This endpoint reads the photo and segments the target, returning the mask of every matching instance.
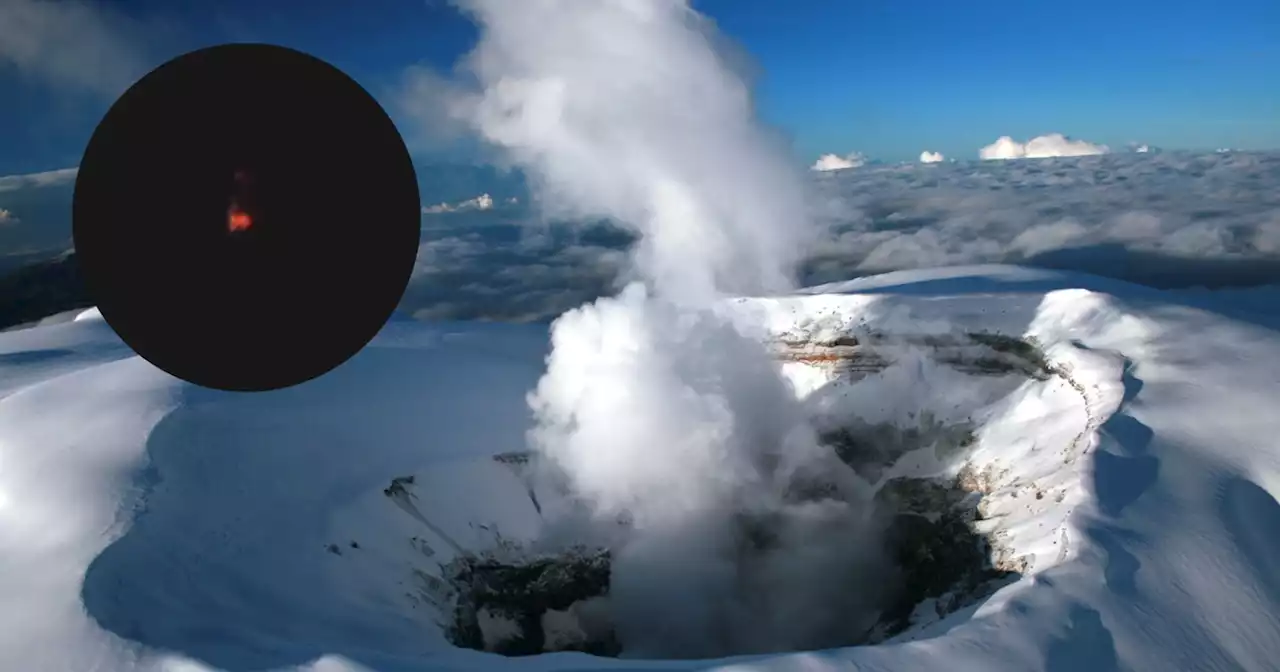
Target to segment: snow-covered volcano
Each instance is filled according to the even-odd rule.
[[[475,650],[521,635],[519,620],[476,602],[476,563],[527,569],[581,541],[578,595],[537,615],[542,649],[571,648],[608,624],[607,559],[590,561],[594,540],[554,538],[556,516],[573,515],[573,500],[524,453],[530,418],[526,397],[544,370],[545,327],[394,322],[358,357],[322,379],[288,390],[243,396],[188,387],[136,358],[92,311],[75,320],[0,335],[0,668],[19,670],[313,670],[608,669],[1111,670],[1272,669],[1280,650],[1280,424],[1280,338],[1263,315],[1215,312],[1203,297],[1195,306],[1154,290],[1088,277],[1002,266],[891,274],[733,305],[756,322],[840,464],[802,484],[813,502],[839,497],[842,468],[875,486],[898,571],[886,581],[892,613],[849,637],[850,647],[697,661],[622,660],[567,652],[516,658]],[[478,639],[458,636],[462,621],[479,627]],[[834,577],[828,587],[834,604],[847,597]]]

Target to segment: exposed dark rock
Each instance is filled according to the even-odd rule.
[[[884,636],[894,636],[912,625],[910,618],[918,605],[931,598],[937,600],[935,608],[939,617],[974,603],[994,590],[1001,580],[1013,573],[992,568],[990,545],[986,538],[973,529],[972,522],[975,517],[974,494],[966,491],[958,479],[942,480],[914,478],[898,478],[886,482],[876,496],[876,505],[880,515],[892,516],[884,542],[903,573],[902,591],[893,605],[882,616],[881,625]]]
[[[1016,374],[1042,380],[1052,375],[1053,370],[1039,346],[1031,339],[984,332],[935,335],[891,335],[873,330],[857,335],[849,334],[822,341],[794,337],[777,341],[774,345],[779,359],[833,367],[837,373],[855,378],[884,369],[893,364],[891,346],[907,345],[928,348],[936,361],[972,375],[1003,375]]]
[[[900,572],[901,584],[891,604],[882,613],[877,625],[860,637],[851,637],[848,645],[875,643],[910,628],[920,606],[930,600],[938,618],[973,604],[1016,575],[1017,567],[1004,562],[993,568],[991,545],[972,527],[980,494],[969,489],[974,479],[958,477],[949,479],[898,477],[885,482],[874,497],[875,514],[888,521],[884,543]],[[604,656],[616,656],[622,651],[611,626],[595,627],[590,637],[553,642],[544,628],[548,612],[573,612],[576,606],[597,598],[608,598],[611,571],[609,551],[578,548],[563,554],[508,561],[492,557],[462,556],[444,568],[446,581],[453,586],[453,620],[447,628],[449,639],[458,646],[517,656],[569,650],[583,651]],[[743,513],[737,517],[739,553],[745,563],[761,554],[778,551],[783,539],[780,528],[787,523],[782,513]],[[796,502],[838,498],[835,490],[812,485],[795,488]],[[500,619],[505,628],[484,627],[484,620]]]
[[[945,463],[958,458],[975,443],[976,437],[972,423],[943,424],[927,411],[919,414],[914,426],[902,427],[889,423],[870,424],[859,420],[846,422],[843,426],[821,433],[819,437],[820,442],[831,447],[838,458],[870,483],[878,483],[885,471],[904,455],[912,451],[932,445],[936,458]]]
[[[1053,368],[1038,343],[1030,337],[1019,338],[995,333],[975,332],[966,335],[973,341],[989,348],[994,352],[994,356],[981,358],[982,362],[993,369],[1019,371],[1031,377],[1041,380],[1049,378],[1053,373]]]
[[[502,453],[494,456],[493,459],[500,463],[511,465],[517,465],[522,467],[529,464],[533,456],[532,451],[511,451],[513,452]]]
[[[407,486],[414,485],[415,477],[412,475],[394,478],[391,483],[383,492],[388,497],[394,497],[399,496],[404,497],[408,495]]]
[[[513,656],[534,655],[546,652],[547,638],[543,628],[543,618],[550,611],[565,611],[582,601],[607,596],[611,571],[609,550],[575,549],[559,555],[537,557],[511,562],[477,556],[462,556],[445,567],[447,578],[457,589],[454,624],[446,634],[454,644],[461,647],[492,651]],[[609,632],[603,636],[563,647],[557,650],[582,650],[603,655],[617,655],[619,651],[615,637]],[[487,641],[481,622],[484,613],[506,619],[515,626],[515,633],[496,641]]]
[[[806,503],[845,499],[848,478],[844,465],[877,487],[873,515],[886,524],[885,548],[898,568],[900,583],[876,625],[861,635],[852,635],[846,645],[870,644],[898,635],[921,621],[943,617],[980,600],[1017,574],[1020,565],[994,556],[989,540],[973,528],[982,496],[999,475],[991,468],[978,471],[967,465],[953,478],[896,477],[880,483],[893,465],[912,450],[930,450],[941,464],[958,464],[977,441],[973,422],[945,423],[926,410],[913,417],[913,425],[873,424],[855,420],[819,434],[836,459],[832,467],[794,473],[783,494],[788,503]],[[444,580],[451,585],[453,616],[447,632],[455,645],[513,655],[531,655],[553,650],[583,650],[599,655],[618,655],[622,649],[610,626],[595,628],[591,636],[555,642],[546,630],[548,613],[568,612],[571,621],[579,606],[589,602],[606,611],[612,560],[608,550],[577,549],[563,554],[510,561],[466,555],[445,568]],[[1034,344],[1002,336],[970,335],[971,342],[937,344],[967,354],[962,366],[1036,375],[1048,367]],[[786,512],[744,511],[737,516],[738,561],[748,565],[762,555],[785,551],[787,518]],[[531,471],[530,453],[508,453],[494,458],[524,476]],[[876,341],[873,335],[826,345],[839,348],[863,348]]]
[[[960,488],[954,481],[948,482],[932,479],[900,477],[887,481],[876,494],[876,503],[878,507],[888,507],[899,514],[940,515],[950,514],[969,494]]]

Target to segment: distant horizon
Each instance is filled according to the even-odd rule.
[[[1209,154],[1229,152],[1235,153],[1267,154],[1280,152],[1280,146],[1255,148],[1223,147],[1168,147],[1142,143],[1132,143],[1120,146],[1108,146],[1109,151],[1096,154],[984,158],[976,154],[960,156],[941,154],[946,162],[963,163],[985,163],[989,162],[1079,158],[1084,156],[1155,153],[1174,154]],[[64,165],[59,167],[8,174],[0,174],[0,193],[72,184],[78,165]],[[414,156],[415,168],[434,170],[456,168],[474,169],[519,174],[521,169],[502,166],[500,161],[487,160],[483,157],[463,158],[444,156]],[[855,150],[842,156],[855,155],[864,162],[857,167],[927,163],[920,160],[919,154],[932,151],[926,149],[908,158],[883,157],[864,154]],[[792,157],[796,162],[811,166],[815,160],[826,154],[841,156],[838,152],[824,152],[823,155],[803,156],[793,153]],[[39,179],[60,176],[49,184],[36,184]],[[432,205],[439,202],[426,199],[422,205]],[[1141,151],[1135,149],[1144,146],[1148,149]],[[471,196],[480,196],[479,191]]]

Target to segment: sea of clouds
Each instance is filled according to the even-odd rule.
[[[1280,282],[1280,153],[1164,153],[1123,153],[1039,159],[866,166],[835,172],[810,174],[814,189],[808,206],[822,233],[807,250],[803,281],[809,285],[892,270],[975,263],[1016,263],[1083,271],[1171,288],[1245,286]],[[466,211],[426,216],[417,273],[405,306],[425,317],[548,320],[589,298],[612,292],[629,267],[625,250],[633,236],[606,224],[584,227],[548,226],[521,204],[501,204],[486,212]]]
[[[1237,287],[1280,283],[1280,152],[1129,152],[1070,157],[865,165],[833,172],[807,171],[813,188],[807,206],[821,233],[806,250],[802,281],[810,285],[891,270],[966,263],[1017,263],[1088,272],[1170,288]],[[581,303],[614,292],[629,275],[628,251],[635,234],[603,220],[564,226],[538,215],[514,177],[495,185],[497,172],[443,168],[423,170],[424,181],[449,187],[436,193],[425,192],[422,239],[416,271],[402,307],[422,318],[546,321]],[[74,169],[0,178],[0,273],[28,260],[58,254],[70,244],[69,205]],[[436,177],[443,170],[453,182]]]

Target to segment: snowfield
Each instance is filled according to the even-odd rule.
[[[530,479],[519,458],[531,421],[526,396],[543,373],[549,334],[540,326],[393,321],[365,351],[329,375],[294,389],[252,395],[193,389],[133,356],[94,312],[0,335],[0,668],[8,670],[447,670],[484,669],[953,670],[1268,670],[1280,656],[1280,340],[1260,300],[1215,308],[1212,293],[1178,296],[1112,280],[1002,265],[892,273],[814,288],[794,296],[742,299],[732,305],[763,339],[787,345],[780,364],[817,423],[855,419],[869,426],[963,426],[972,436],[958,453],[926,445],[873,465],[877,485],[902,476],[956,476],[979,501],[975,528],[991,542],[991,562],[1010,577],[961,608],[943,609],[951,594],[918,603],[906,629],[878,644],[831,650],[691,661],[612,659],[567,652],[514,659],[455,647],[447,640],[441,565],[463,552],[543,544],[561,495]],[[1037,346],[1031,372],[984,354],[966,333],[1020,337]],[[852,332],[864,339],[842,360],[830,344]]]

